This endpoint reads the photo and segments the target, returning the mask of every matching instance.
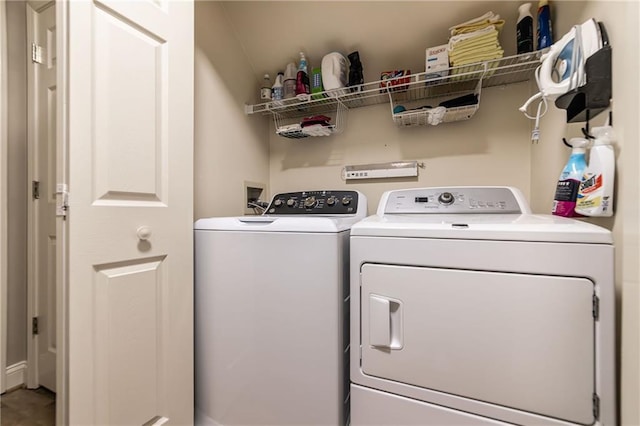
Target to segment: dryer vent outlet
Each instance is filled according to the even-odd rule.
[[[245,181],[244,184],[244,214],[250,215],[254,215],[261,214],[262,210],[259,203],[269,202],[263,198],[266,197],[265,184]]]

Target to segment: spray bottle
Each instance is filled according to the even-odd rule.
[[[308,67],[306,58],[303,52],[300,52],[300,60],[297,73],[296,80],[296,97],[302,100],[307,100],[310,93],[310,84],[308,74]]]
[[[595,127],[591,130],[595,138],[590,153],[589,165],[584,172],[577,198],[575,211],[579,214],[587,216],[612,216],[613,212],[615,162],[614,149],[611,143],[615,141],[615,134],[611,126],[607,125],[602,127]]]
[[[585,153],[588,142],[585,138],[572,138],[569,143],[572,147],[572,152],[568,161],[561,174],[557,184],[553,203],[552,214],[560,216],[569,217],[578,216],[575,211],[576,201],[580,183],[586,167]]]

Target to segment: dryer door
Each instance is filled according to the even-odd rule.
[[[594,286],[590,280],[579,278],[366,264],[361,269],[361,334],[362,354],[361,367],[364,374],[579,423],[590,424],[594,421],[592,405],[595,360],[593,304]]]

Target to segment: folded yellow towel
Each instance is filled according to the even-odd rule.
[[[459,58],[451,62],[452,67],[456,67],[479,62],[502,58],[504,55],[504,50],[500,49],[495,51],[481,53],[474,55],[470,55]]]
[[[504,20],[500,19],[499,15],[489,11],[483,15],[453,26],[449,28],[449,30],[452,36],[456,35],[470,32],[481,29],[490,24],[495,24],[496,29],[501,30],[504,24]]]
[[[503,20],[498,20],[494,22],[487,22],[458,28],[451,33],[452,36],[458,35],[465,34],[483,29],[489,26],[493,26],[496,30],[501,31],[504,25],[505,21]]]
[[[497,39],[498,35],[498,32],[492,25],[481,30],[473,32],[474,33],[461,34],[454,36],[449,39],[448,46],[449,50],[453,50],[454,47],[460,43],[463,43],[469,40],[493,39]]]
[[[461,48],[463,49],[457,48],[448,52],[450,59],[465,55],[471,53],[479,51],[487,51],[501,49],[501,45],[497,42],[492,42],[490,43],[486,43],[474,45],[467,47]]]
[[[482,52],[501,49],[501,45],[496,41],[488,43],[482,43],[470,45],[466,47],[462,48],[457,48],[448,52],[450,59],[476,52]]]
[[[448,49],[449,52],[454,52],[467,50],[475,48],[478,48],[486,46],[492,46],[499,45],[499,41],[496,37],[486,38],[485,37],[473,40],[466,40],[463,42],[458,43]]]

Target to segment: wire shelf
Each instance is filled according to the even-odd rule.
[[[398,101],[407,102],[446,96],[453,96],[475,90],[479,81],[482,88],[516,83],[529,80],[533,75],[535,69],[540,63],[541,52],[539,51],[447,69],[448,75],[433,78],[433,72],[414,74],[403,78],[409,77],[409,81],[402,84],[404,91],[396,91],[397,86],[389,86],[382,88],[379,80],[342,89],[322,92],[299,99],[293,98],[272,102],[244,106],[247,114],[277,115],[280,119],[301,117],[333,112],[339,104],[349,109],[381,104],[389,102],[389,94],[391,90]]]
[[[421,110],[417,111],[406,111],[401,113],[393,114],[392,117],[395,124],[399,126],[417,126],[436,125],[440,123],[446,123],[471,119],[479,108],[479,104],[474,105],[448,108],[443,108],[443,111],[438,111],[438,108],[434,109]]]
[[[277,135],[291,139],[302,139],[310,137],[330,136],[344,132],[348,110],[344,104],[338,100],[331,104],[323,104],[322,106],[327,108],[321,110],[317,109],[313,110],[310,108],[305,109],[303,116],[312,116],[320,114],[328,114],[334,117],[333,123],[328,125],[317,124],[308,126],[303,126],[299,116],[291,116],[285,113],[273,112],[273,116]]]

